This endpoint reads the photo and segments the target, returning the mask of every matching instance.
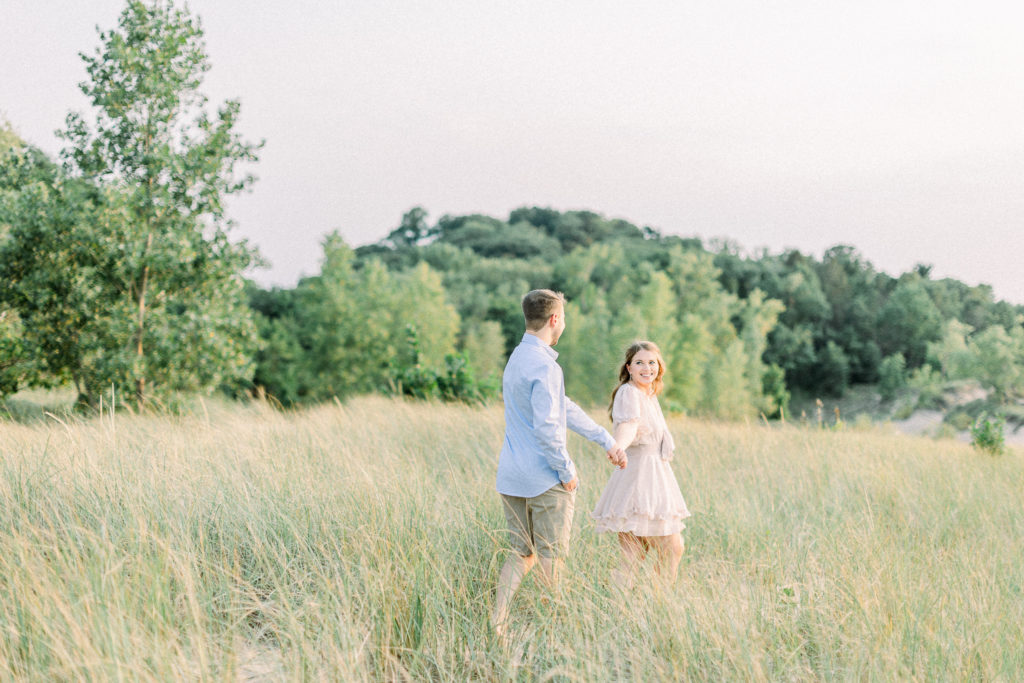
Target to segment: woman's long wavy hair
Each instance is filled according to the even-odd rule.
[[[628,367],[637,353],[643,350],[655,353],[659,366],[658,373],[652,385],[654,395],[660,394],[664,387],[663,378],[666,368],[660,349],[653,341],[635,341],[626,349],[624,361],[620,367],[617,385],[611,395],[611,400],[608,410],[609,417],[611,420],[615,396],[620,388],[630,380]]]

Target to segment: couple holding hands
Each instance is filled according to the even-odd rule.
[[[623,557],[614,575],[617,584],[630,588],[636,569],[653,547],[658,557],[658,571],[671,581],[676,575],[683,550],[681,530],[688,511],[670,465],[674,445],[657,398],[666,366],[654,342],[636,341],[626,351],[610,407],[614,435],[594,422],[582,409],[565,396],[563,375],[553,348],[566,326],[563,295],[543,288],[528,293],[521,300],[527,331],[509,358],[503,374],[503,394],[506,428],[496,479],[514,551],[501,569],[491,622],[500,635],[506,631],[511,600],[523,577],[539,562],[542,578],[552,586],[568,547],[578,480],[574,464],[567,450],[567,428],[602,446],[615,468],[592,514],[598,531],[616,532]]]

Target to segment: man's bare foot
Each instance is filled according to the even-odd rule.
[[[509,644],[509,631],[508,620],[507,617],[500,621],[493,618],[491,619],[490,624],[496,638],[503,648],[508,648]]]

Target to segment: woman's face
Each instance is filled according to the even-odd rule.
[[[635,384],[641,387],[646,388],[650,387],[657,377],[659,372],[659,362],[656,353],[642,349],[633,356],[627,367],[631,381]]]

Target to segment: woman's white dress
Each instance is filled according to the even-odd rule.
[[[690,515],[669,462],[673,456],[674,442],[669,432],[657,397],[646,393],[627,382],[618,389],[613,403],[612,417],[615,428],[621,423],[638,422],[637,436],[626,450],[628,458],[627,467],[614,470],[592,514],[598,531],[631,532],[638,536],[663,536],[678,533],[684,526],[682,520]]]

